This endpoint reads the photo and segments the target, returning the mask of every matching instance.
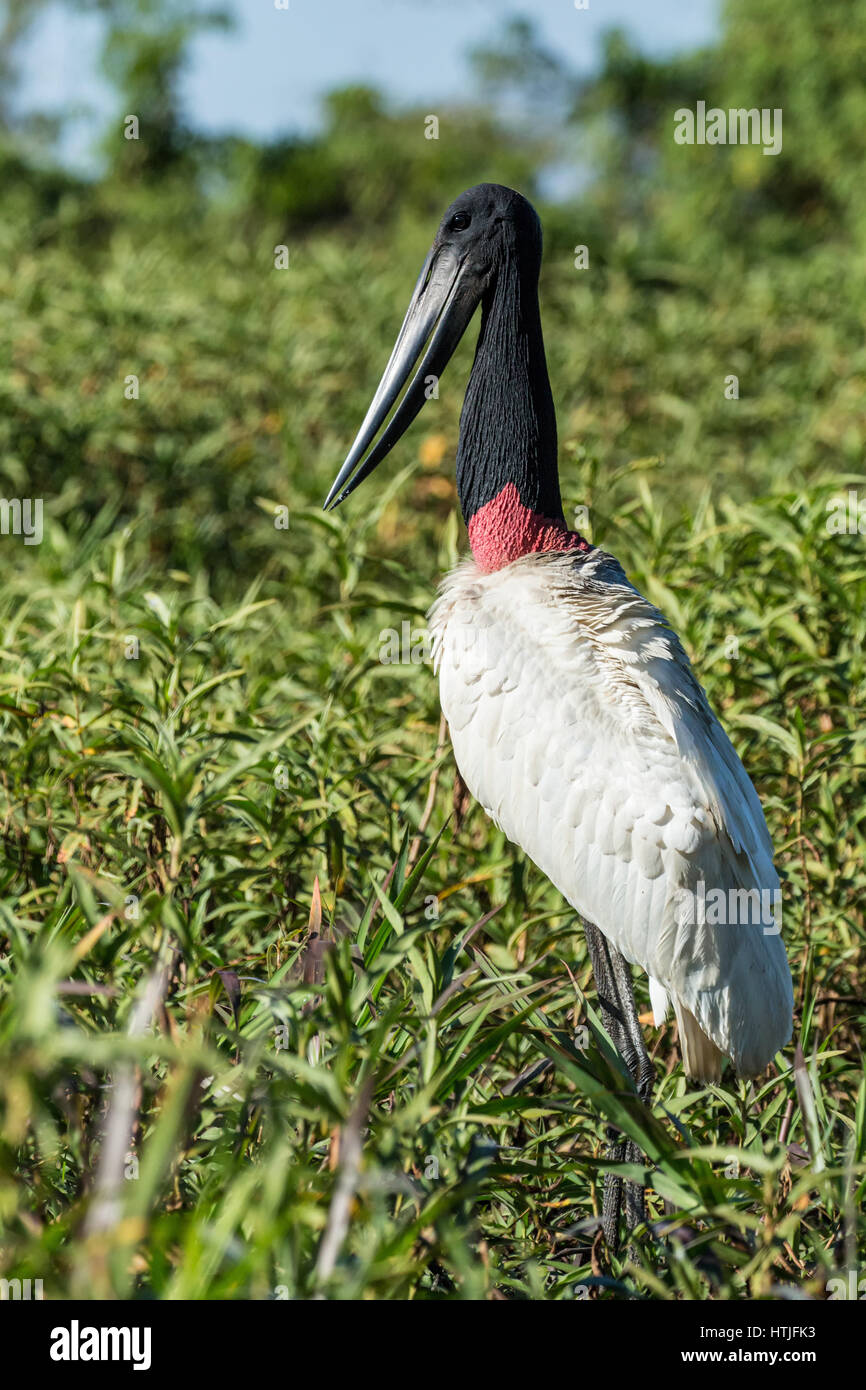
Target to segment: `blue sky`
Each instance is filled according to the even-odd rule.
[[[357,80],[377,85],[396,100],[415,103],[472,96],[465,56],[467,49],[495,39],[507,17],[523,13],[534,19],[545,42],[579,71],[590,71],[595,64],[601,34],[610,26],[623,25],[647,52],[664,53],[709,42],[718,31],[719,0],[589,0],[589,10],[576,10],[574,0],[528,0],[523,5],[494,0],[289,0],[289,10],[277,10],[274,0],[221,0],[238,19],[234,33],[205,35],[196,41],[184,87],[188,114],[195,127],[213,133],[231,130],[266,138],[287,130],[308,131],[316,126],[321,93]],[[101,123],[112,110],[112,99],[97,73],[100,27],[95,17],[77,17],[67,5],[50,8],[35,30],[25,55],[22,101],[28,108],[81,113],[66,137],[66,154],[72,163],[84,162]]]

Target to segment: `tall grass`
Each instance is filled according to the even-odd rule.
[[[759,1084],[686,1085],[672,1024],[649,1033],[658,1075],[652,1116],[642,1109],[600,1025],[580,926],[545,879],[459,794],[429,666],[381,662],[384,630],[421,629],[437,577],[460,553],[451,463],[469,342],[398,455],[336,519],[318,509],[379,373],[428,234],[407,226],[399,249],[327,236],[293,248],[289,272],[272,269],[277,227],[248,240],[216,221],[189,242],[120,224],[88,257],[79,250],[74,200],[36,248],[23,219],[4,223],[2,325],[14,348],[0,385],[0,438],[5,494],[45,498],[45,537],[39,547],[2,537],[0,708],[3,729],[0,1068],[0,1277],[42,1277],[47,1296],[496,1298],[826,1296],[827,1281],[862,1260],[866,1091],[860,1047],[864,1010],[863,658],[866,588],[862,535],[827,529],[831,498],[862,487],[862,272],[829,253],[748,273],[738,260],[701,285],[647,277],[633,251],[612,252],[605,272],[579,273],[553,244],[545,277],[547,337],[560,413],[563,492],[588,510],[587,528],[673,621],[763,797],[783,879],[783,928],[797,987],[796,1039]],[[637,1138],[648,1157],[650,1223],[621,1255],[609,1259],[595,1234],[609,1122]],[[728,373],[740,376],[740,400],[723,395]],[[139,377],[138,400],[123,396],[130,373]]]

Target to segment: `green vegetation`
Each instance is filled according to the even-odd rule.
[[[487,110],[443,111],[439,143],[424,141],[422,113],[391,113],[372,92],[335,95],[321,143],[288,140],[267,150],[188,136],[179,170],[126,168],[122,149],[94,185],[32,162],[11,126],[2,137],[0,448],[3,496],[44,499],[43,543],[2,535],[0,708],[4,745],[0,791],[0,1278],[43,1278],[46,1297],[590,1297],[731,1298],[827,1294],[827,1282],[864,1262],[866,1159],[864,836],[866,562],[855,506],[843,535],[827,527],[835,498],[858,492],[866,510],[861,183],[850,180],[855,36],[815,49],[831,107],[815,144],[785,143],[791,174],[809,175],[810,202],[785,194],[763,158],[746,197],[736,167],[744,151],[669,149],[670,113],[749,71],[734,41],[742,5],[715,53],[653,65],[611,39],[603,74],[579,92],[561,75],[572,135],[598,151],[597,181],[580,202],[547,206],[543,306],[567,505],[589,507],[588,529],[672,620],[763,797],[784,883],[784,932],[795,977],[800,1068],[792,1044],[758,1085],[686,1086],[672,1024],[651,1033],[659,1077],[652,1117],[640,1107],[599,1025],[583,933],[554,890],[458,791],[429,667],[380,663],[383,629],[421,629],[437,580],[466,546],[455,512],[453,457],[472,334],[377,484],[327,518],[320,503],[366,408],[442,206],[463,185],[492,176],[538,193],[532,171],[556,143],[538,111],[520,139]],[[613,1259],[583,1226],[598,1210],[608,1121],[635,1137],[649,1154],[651,1227]],[[776,2],[749,6],[752,62],[785,63]],[[840,24],[841,5],[786,4],[792,26]],[[477,60],[489,79],[519,80],[507,45]],[[124,1177],[115,1189],[106,1132],[119,1143]],[[589,269],[574,268],[574,245],[589,246]],[[286,244],[290,268],[275,269],[274,247]],[[162,129],[169,167],[177,131]]]

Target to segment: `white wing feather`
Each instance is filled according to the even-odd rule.
[[[758,797],[733,747],[713,714],[678,639],[658,611],[632,587],[614,558],[598,550],[586,554],[534,554],[486,576],[470,560],[450,574],[431,613],[435,663],[457,763],[470,790],[511,840],[520,845],[583,917],[597,924],[620,951],[650,975],[656,1016],[672,1001],[698,1074],[710,1066],[695,1060],[703,1034],[745,1074],[759,1073],[790,1036],[793,1000],[789,967],[781,939],[759,923],[715,924],[693,910],[702,880],[706,893],[764,890],[765,904],[778,887],[769,836]]]

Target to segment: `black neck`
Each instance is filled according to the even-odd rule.
[[[538,268],[534,265],[521,266],[517,255],[507,256],[482,304],[482,319],[475,357],[461,415],[457,463],[458,496],[466,523],[509,482],[514,484],[525,507],[553,521],[563,521],[557,466],[557,438],[554,406],[546,365],[537,289]]]

